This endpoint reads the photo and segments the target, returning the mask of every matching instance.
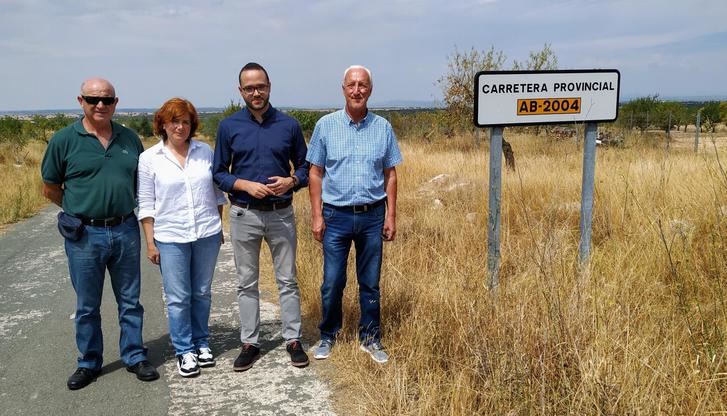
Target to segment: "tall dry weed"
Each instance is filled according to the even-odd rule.
[[[0,225],[12,223],[32,216],[48,202],[41,195],[42,183],[39,166],[46,145],[37,142],[33,142],[27,145],[25,156],[21,164],[16,164],[15,158],[11,157],[0,158],[0,183],[4,185],[0,187]],[[9,155],[10,149],[6,146],[0,146],[0,154]]]
[[[727,177],[713,152],[699,155],[650,146],[597,150],[592,260],[584,273],[579,272],[577,257],[582,152],[576,143],[547,141],[537,137],[509,136],[517,157],[517,171],[503,173],[501,286],[496,298],[486,290],[487,146],[476,147],[471,139],[402,144],[406,162],[399,168],[398,238],[385,246],[382,281],[384,340],[393,358],[386,366],[375,365],[356,345],[358,310],[355,276],[351,268],[344,301],[344,328],[329,365],[333,382],[340,390],[339,410],[346,413],[390,415],[471,414],[699,414],[727,411],[727,369],[725,365],[727,238]],[[296,204],[299,221],[299,272],[306,316],[313,321],[320,318],[321,247],[310,238],[307,195],[299,195]],[[429,181],[444,173],[450,185],[432,193]]]

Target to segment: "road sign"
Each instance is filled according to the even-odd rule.
[[[617,118],[620,80],[619,70],[562,70],[560,71],[484,71],[476,74],[475,83],[474,122],[477,127],[580,122],[594,122],[613,121]]]

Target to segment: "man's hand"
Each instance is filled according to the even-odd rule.
[[[286,177],[275,176],[267,178],[271,182],[266,185],[276,196],[280,196],[284,194],[294,187],[295,181],[292,177]]]
[[[264,184],[257,182],[249,181],[241,179],[236,180],[241,183],[239,188],[247,193],[251,196],[257,199],[262,199],[266,197],[266,196],[275,195],[273,191],[269,187]]]
[[[312,218],[312,222],[311,227],[314,239],[319,242],[322,242],[325,229],[325,223],[322,215],[314,215]]]
[[[395,218],[387,216],[385,220],[383,229],[382,234],[384,241],[393,241],[395,237],[396,233],[396,223]]]
[[[64,189],[61,184],[55,184],[44,182],[42,191],[44,196],[59,207],[62,207],[62,202],[64,191]]]

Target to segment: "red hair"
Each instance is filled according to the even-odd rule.
[[[153,124],[153,130],[155,135],[161,136],[165,142],[167,138],[167,134],[164,128],[164,124],[183,117],[189,114],[191,125],[190,134],[188,138],[194,137],[196,131],[199,125],[199,119],[198,114],[194,106],[187,100],[175,97],[167,101],[158,109],[154,115]]]

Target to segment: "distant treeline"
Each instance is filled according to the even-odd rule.
[[[702,122],[713,128],[718,123],[727,121],[727,102],[709,101],[705,102],[689,101],[681,102],[660,100],[657,95],[653,95],[632,100],[619,106],[617,125],[623,128],[646,130],[651,128],[668,129],[678,129],[694,123],[698,112]],[[452,116],[446,108],[409,108],[407,109],[386,109],[372,110],[377,114],[389,120],[400,138],[413,137],[428,139],[439,136],[450,137],[463,129],[452,121]],[[30,140],[48,141],[54,132],[76,120],[76,117],[61,113],[50,116],[39,114],[22,118],[11,116],[0,117],[0,144],[6,142],[20,149]],[[215,139],[219,122],[224,118],[241,109],[241,103],[231,101],[222,111],[200,113],[200,127],[197,133],[211,140]],[[115,117],[116,121],[136,131],[141,137],[148,138],[153,136],[152,124],[153,114],[120,114]],[[306,138],[310,138],[316,122],[332,110],[286,110],[287,114],[298,120]],[[473,130],[473,126],[465,129]]]
[[[698,102],[694,101],[680,102],[659,100],[658,95],[653,95],[632,100],[619,107],[618,124],[623,127],[636,128],[643,132],[650,128],[658,128],[665,131],[682,127],[686,130],[686,125],[695,124],[698,114],[701,122],[713,130],[718,123],[727,121],[727,101],[720,102],[716,101]]]

